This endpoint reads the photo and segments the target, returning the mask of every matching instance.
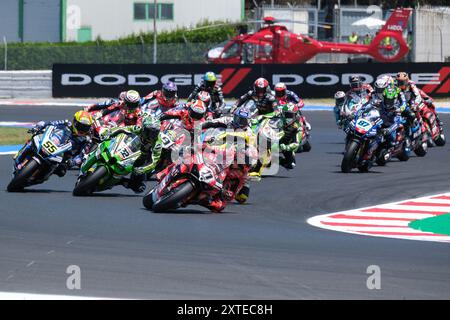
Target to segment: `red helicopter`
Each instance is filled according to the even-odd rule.
[[[320,53],[328,53],[369,55],[379,62],[391,62],[400,61],[410,50],[402,34],[407,28],[408,21],[413,9],[407,8],[396,8],[383,27],[376,35],[369,45],[319,41],[305,35],[289,32],[285,26],[276,24],[284,22],[306,23],[288,20],[281,20],[266,16],[262,22],[267,25],[255,33],[239,35],[225,43],[209,50],[206,56],[208,62],[216,64],[229,64],[252,63],[262,64],[273,63],[281,63],[286,64],[303,63]],[[318,27],[331,28],[328,24],[319,24]]]

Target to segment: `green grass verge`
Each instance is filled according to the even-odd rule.
[[[30,136],[30,134],[26,132],[29,129],[23,128],[18,128],[0,127],[0,145],[16,145],[23,144]]]

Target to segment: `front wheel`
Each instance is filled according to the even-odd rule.
[[[94,172],[80,178],[75,187],[73,191],[73,196],[87,196],[91,194],[95,189],[95,187],[99,185],[101,179],[105,177],[108,173],[107,169],[103,166],[98,166]]]
[[[180,202],[188,196],[194,191],[194,187],[191,182],[187,181],[187,182],[183,183],[177,187],[170,191],[159,199],[152,205],[151,210],[154,212],[163,212],[177,208]],[[144,207],[145,205],[145,198],[144,200]],[[150,197],[153,194],[149,194]]]
[[[360,143],[356,141],[351,141],[348,145],[348,146],[344,155],[344,157],[341,163],[341,171],[344,173],[349,173],[354,166],[355,159],[358,152],[359,151]]]
[[[13,178],[10,182],[7,187],[7,191],[10,192],[18,192],[23,191],[24,188],[29,185],[28,182],[29,178],[39,169],[40,165],[36,160],[32,159],[19,171],[19,172],[15,173]]]

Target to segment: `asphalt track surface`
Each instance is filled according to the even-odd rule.
[[[10,156],[0,156],[0,291],[126,298],[183,299],[450,299],[450,263],[449,244],[360,236],[315,228],[306,223],[307,218],[315,215],[450,191],[449,146],[431,149],[425,158],[412,158],[406,163],[393,162],[384,167],[374,167],[368,174],[343,174],[339,172],[344,135],[335,127],[331,112],[308,112],[308,117],[313,127],[311,152],[297,155],[297,169],[288,172],[282,169],[278,176],[265,178],[262,182],[252,184],[251,197],[246,205],[231,204],[223,214],[211,214],[200,207],[187,208],[176,213],[156,214],[143,209],[140,197],[120,187],[93,197],[80,199],[71,196],[76,173],[71,170],[65,178],[52,177],[47,183],[33,187],[27,193],[11,194],[4,191],[9,180],[12,166]],[[76,109],[65,107],[0,107],[0,120],[5,121],[36,121],[69,117]],[[66,285],[66,267],[77,264],[81,270],[81,290],[67,290]],[[381,290],[369,290],[366,286],[368,265],[378,265],[381,269]],[[450,124],[450,116],[442,115],[443,120]]]

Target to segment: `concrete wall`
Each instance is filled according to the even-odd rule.
[[[134,3],[153,3],[153,0],[67,0],[67,18],[66,41],[77,41],[78,27],[91,27],[92,31],[92,38],[94,39],[98,36],[105,40],[111,40],[126,36],[135,33],[153,31],[153,20],[144,21],[138,20],[134,20]],[[184,26],[192,26],[205,19],[212,20],[223,20],[238,21],[241,19],[243,0],[158,0],[158,3],[172,3],[174,6],[174,21],[157,20],[157,30],[169,30]],[[79,14],[79,22],[76,21]]]
[[[446,58],[450,60],[450,8],[442,8],[444,9],[435,8],[431,9],[423,8],[415,11],[415,24],[414,47],[414,62],[444,62]]]
[[[0,71],[0,98],[48,98],[52,97],[52,70],[45,70],[43,71]]]

